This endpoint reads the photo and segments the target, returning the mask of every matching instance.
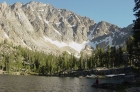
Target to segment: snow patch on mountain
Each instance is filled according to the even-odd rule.
[[[5,33],[7,32],[4,32],[4,36],[9,39],[9,36]]]
[[[38,16],[40,20],[42,20],[41,16]]]
[[[80,44],[75,42],[71,42],[67,44],[67,43],[62,42],[54,41],[51,39],[47,37],[43,36],[43,37],[45,40],[46,41],[50,42],[50,43],[55,45],[59,47],[60,48],[67,46],[68,46],[72,48],[78,52],[79,54],[80,52],[84,47],[85,49],[85,46],[87,42],[85,40],[84,42]]]
[[[49,21],[44,20],[45,23],[48,24],[49,24]]]
[[[57,25],[58,26],[62,23],[60,22],[54,23]]]
[[[128,34],[124,32],[120,32],[121,37],[122,36],[123,36]]]
[[[32,48],[26,45],[23,39],[21,39],[22,42],[24,46],[25,46],[29,49],[32,50]]]
[[[55,30],[54,31],[60,35],[61,35],[58,30],[56,30],[53,26],[51,27]]]
[[[108,45],[113,46],[112,42],[113,38],[110,36],[109,36],[104,39],[97,41],[92,41],[94,42],[88,41],[87,44],[94,48],[96,48],[97,45],[103,42],[108,43],[107,47]]]
[[[92,31],[91,29],[89,36],[88,34],[87,40],[90,40],[92,37],[94,31],[97,25],[95,23],[95,27],[94,27]]]
[[[74,49],[80,53],[80,52],[84,47],[85,49],[85,46],[87,42],[85,41],[80,44],[75,42],[73,42],[69,43],[68,46]]]
[[[37,11],[41,12],[44,12],[46,10],[42,9]]]
[[[51,39],[47,37],[43,36],[43,37],[45,40],[46,41],[50,42],[50,43],[55,45],[59,47],[60,48],[66,46],[67,46],[67,44],[63,42],[54,41]]]
[[[77,52],[74,56],[78,58],[80,58],[80,56]]]
[[[81,24],[81,21],[77,15],[76,16],[76,17]]]

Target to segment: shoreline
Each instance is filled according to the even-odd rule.
[[[135,79],[137,78],[132,79],[134,80],[134,82],[130,81],[132,82],[126,81],[125,81],[117,85],[107,88],[107,89],[112,90],[121,91],[119,90],[123,91],[122,90],[126,92],[135,92],[133,91],[137,92],[135,91],[140,91],[140,80],[139,82],[140,78]],[[33,76],[31,75],[36,76],[40,76],[51,77],[55,77],[53,76],[58,77],[74,77],[81,78],[85,78],[90,79],[88,78],[93,79],[91,78],[95,79],[97,77],[92,77],[80,76],[76,77],[78,76],[72,76],[68,75],[66,76],[52,75],[41,75],[38,73],[30,72],[32,73],[26,73],[22,74],[22,72],[13,72],[7,73],[7,71],[4,71],[0,70],[0,74],[2,75],[6,75],[4,74],[9,75],[21,75],[25,76],[23,75],[27,76],[25,75]],[[103,75],[97,75],[99,79],[103,78],[107,78]],[[111,79],[113,79],[112,77]]]

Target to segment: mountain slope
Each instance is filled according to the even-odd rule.
[[[64,9],[57,9],[50,5],[32,1],[26,4],[16,3],[12,5],[9,5],[5,2],[1,4],[0,5],[0,41],[2,41],[6,39],[10,42],[11,42],[15,45],[20,45],[24,47],[26,47],[32,50],[42,51],[46,53],[60,54],[64,51],[71,53],[77,54],[88,46],[94,48],[98,45],[105,48],[108,45],[122,45],[130,33],[132,25],[129,26],[125,28],[120,28],[115,25],[102,21],[98,23],[95,23],[94,20],[90,20],[90,18],[80,16],[70,11],[68,11]]]

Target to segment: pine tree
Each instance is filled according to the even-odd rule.
[[[107,57],[106,64],[107,68],[111,67],[110,66],[110,57],[111,49],[109,45],[108,45],[107,49],[108,47],[107,51],[106,56],[107,54],[106,59]]]
[[[127,50],[129,54],[129,61],[130,65],[132,65],[133,55],[133,40],[134,40],[132,36],[129,36],[126,42]]]
[[[135,12],[134,16],[136,17],[136,20],[134,20],[134,25],[133,30],[134,44],[135,48],[134,52],[135,50],[134,54],[135,54],[137,59],[140,59],[139,57],[140,55],[140,0],[134,0],[135,2],[135,7],[133,9],[134,13]]]
[[[79,69],[82,70],[83,68],[83,62],[84,60],[83,53],[81,53],[81,56],[79,60]]]

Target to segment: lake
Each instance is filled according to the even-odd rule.
[[[0,92],[107,92],[106,90],[102,89],[98,89],[91,87],[91,85],[95,80],[96,79],[85,78],[69,77],[53,77],[37,76],[25,76],[9,75],[0,75]],[[123,81],[119,79],[112,80],[114,79],[99,79],[99,83],[112,82],[117,83]]]

